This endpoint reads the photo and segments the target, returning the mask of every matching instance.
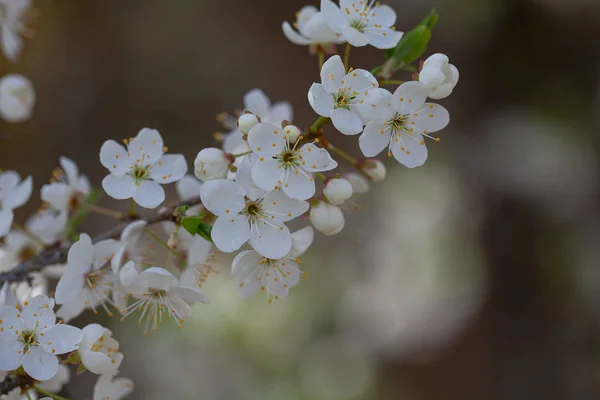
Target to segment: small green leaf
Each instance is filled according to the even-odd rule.
[[[439,19],[439,16],[434,7],[434,9],[432,9],[427,17],[419,23],[419,25],[424,26],[431,30],[437,23]]]
[[[188,205],[183,205],[176,208],[176,214],[181,215],[185,215],[185,213],[189,210],[190,206]]]
[[[181,223],[184,229],[193,235],[198,235],[202,237],[208,241],[212,242],[211,234],[212,226],[202,221],[202,217],[187,217],[182,219]]]
[[[398,66],[407,65],[418,59],[424,53],[431,38],[431,30],[426,26],[420,25],[404,35],[399,43],[393,51],[392,57],[394,58]]]

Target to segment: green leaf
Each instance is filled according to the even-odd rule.
[[[185,213],[189,210],[190,206],[188,205],[184,205],[177,207],[177,209],[175,211],[177,215],[185,215]]]
[[[431,30],[437,23],[439,19],[439,16],[434,7],[434,9],[432,9],[427,17],[419,23],[419,25],[424,26]]]
[[[407,65],[418,59],[424,53],[431,38],[431,30],[426,26],[420,25],[409,32],[405,33],[399,43],[394,50],[390,58],[394,58],[398,66]]]
[[[212,226],[202,221],[202,217],[187,217],[182,219],[181,223],[183,228],[191,234],[194,235],[198,235],[202,237],[208,241],[212,242],[211,234]]]

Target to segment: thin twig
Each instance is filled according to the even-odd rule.
[[[11,270],[0,274],[0,286],[5,282],[13,282],[28,281],[30,273],[40,271],[47,266],[65,263],[71,243],[67,243],[44,249],[36,256],[25,261]],[[136,220],[144,220],[149,225],[162,221],[172,220],[176,209],[181,206],[185,205],[194,206],[202,203],[199,197],[198,197],[170,206],[160,207],[155,213],[146,217],[141,217]],[[96,242],[107,239],[118,239],[123,231],[132,221],[131,220],[121,223],[112,229],[105,232],[94,237],[92,241]]]

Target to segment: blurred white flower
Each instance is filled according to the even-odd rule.
[[[323,189],[323,193],[326,199],[332,204],[337,206],[341,205],[352,196],[353,192],[353,188],[351,183],[347,180],[342,178],[334,178],[326,181]]]
[[[437,53],[431,56],[424,62],[423,67],[419,74],[419,82],[425,85],[427,92],[427,96],[433,99],[442,99],[447,97],[451,94],[459,79],[459,71],[455,66],[449,63],[449,59],[446,55]]]
[[[25,204],[29,199],[32,193],[32,178],[29,177],[22,181],[19,175],[14,171],[5,171],[0,173],[0,238],[4,237],[9,231],[13,222],[13,210]]]
[[[53,178],[50,184],[42,185],[41,194],[41,199],[57,210],[61,211],[74,212],[87,197],[90,192],[90,184],[86,176],[79,174],[79,170],[76,164],[71,160],[65,157],[60,157],[60,162],[61,168],[57,168],[53,173]]]
[[[21,35],[29,32],[26,26],[26,22],[27,13],[31,7],[31,0],[0,0],[0,21],[2,44],[2,50],[5,57],[12,62],[16,62],[22,50],[23,42]]]
[[[121,377],[115,379],[115,375],[101,375],[98,379],[94,387],[93,400],[121,400],[133,391],[133,383],[130,379]]]
[[[0,78],[0,115],[6,122],[13,123],[23,122],[31,117],[33,108],[36,100],[36,95],[33,85],[29,79],[24,76],[17,74],[10,74]]]
[[[336,235],[341,232],[345,225],[345,218],[340,208],[336,206],[323,201],[318,201],[317,205],[312,205],[310,212],[310,221],[315,229],[328,236]]]
[[[282,28],[285,35],[291,42],[298,45],[309,46],[312,54],[321,51],[328,55],[336,52],[335,45],[346,42],[341,34],[332,31],[325,20],[322,13],[318,11],[316,7],[312,6],[304,6],[296,15],[296,21],[293,25],[296,29],[295,31],[287,21],[282,24]]]

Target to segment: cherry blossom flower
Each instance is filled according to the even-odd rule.
[[[118,274],[121,267],[127,262],[132,261],[137,265],[143,264],[146,260],[149,252],[148,247],[150,242],[145,240],[144,233],[147,226],[147,222],[142,220],[140,221],[135,221],[126,226],[123,230],[120,237],[118,248],[111,261],[111,267],[114,274]]]
[[[66,211],[71,213],[77,210],[81,203],[86,199],[90,192],[90,184],[87,178],[83,175],[79,175],[79,171],[77,165],[71,160],[65,157],[61,157],[60,162],[61,168],[56,169],[53,173],[53,182],[42,186],[41,193],[41,199],[57,210]]]
[[[339,206],[352,196],[353,192],[352,184],[348,180],[341,178],[328,179],[325,184],[323,189],[323,193],[326,198],[331,204]]]
[[[299,257],[305,252],[312,243],[314,236],[313,228],[309,226],[292,233],[292,249],[285,257],[278,259],[272,259],[264,257],[253,250],[242,251],[234,259],[232,265],[232,273],[235,277],[236,290],[242,298],[247,298],[260,290],[266,291],[269,304],[273,298],[287,298],[290,288],[298,284],[302,275],[299,265],[300,263]]]
[[[343,35],[347,42],[356,47],[361,47],[369,44],[379,49],[387,49],[395,47],[402,37],[403,33],[396,31],[393,26],[396,21],[396,14],[393,9],[386,5],[381,5],[373,0],[355,1],[357,0],[340,0],[340,5],[339,7],[330,0],[321,0],[321,11],[324,17],[332,31]]]
[[[254,249],[262,256],[275,259],[283,257],[290,251],[292,242],[289,230],[284,223],[293,219],[305,213],[309,206],[307,202],[289,198],[283,191],[277,190],[270,192],[255,200],[250,199],[242,186],[236,182],[224,180],[207,181],[201,188],[201,198],[205,207],[218,217],[213,227],[211,236],[217,248],[222,251],[227,252],[235,251],[248,241]]]
[[[320,201],[311,207],[309,217],[311,223],[315,229],[328,236],[336,235],[342,231],[345,225],[345,218],[340,208],[336,206],[323,201]]]
[[[181,274],[179,278],[180,285],[190,287],[196,287],[201,288],[210,274],[215,272],[213,265],[216,260],[215,257],[215,248],[210,242],[199,236],[194,236],[188,251],[186,253],[186,268]]]
[[[379,182],[385,179],[387,172],[385,165],[377,158],[368,158],[360,160],[357,165],[364,174],[368,177],[370,181],[375,182]]]
[[[340,176],[349,181],[352,187],[353,194],[363,194],[368,192],[369,188],[369,184],[367,179],[362,175],[358,173],[352,172],[348,172],[350,173],[345,173]]]
[[[365,113],[378,98],[377,93],[378,81],[370,72],[361,69],[353,70],[346,74],[345,68],[340,57],[336,55],[329,58],[324,64],[320,72],[322,84],[314,83],[309,90],[308,97],[309,102],[316,113],[322,116],[331,118],[333,125],[342,133],[348,135],[354,135],[362,132],[364,125],[367,121]]]
[[[31,232],[44,243],[48,245],[55,244],[62,235],[63,234],[67,224],[68,216],[66,212],[52,209],[43,209],[35,213],[27,220],[26,225],[27,230]]]
[[[304,6],[297,14],[297,18],[294,26],[297,30],[296,32],[288,22],[282,23],[282,28],[285,35],[292,43],[304,46],[310,46],[311,53],[313,54],[320,50],[327,54],[335,53],[335,45],[346,42],[341,34],[333,32],[329,27],[322,14],[313,6]]]
[[[304,200],[313,196],[315,192],[315,184],[312,172],[328,171],[337,167],[337,162],[331,158],[327,150],[318,147],[313,143],[307,143],[298,149],[298,142],[292,143],[288,140],[286,132],[294,131],[289,127],[279,128],[269,123],[262,123],[255,126],[251,131],[248,138],[249,144],[254,152],[259,158],[252,168],[252,177],[257,186],[264,190],[273,190],[279,188],[290,197],[295,199]]]
[[[152,267],[138,273],[133,263],[129,263],[121,270],[121,282],[136,300],[133,304],[129,305],[127,309],[122,311],[125,318],[137,310],[142,310],[139,323],[144,325],[143,333],[146,334],[149,330],[153,333],[162,322],[164,317],[175,320],[180,328],[190,313],[190,305],[199,302],[206,303],[210,302],[197,287],[189,287],[180,285],[178,279],[165,269],[158,267]]]
[[[364,155],[368,157],[376,156],[387,147],[389,156],[393,154],[397,161],[410,168],[417,167],[423,165],[427,158],[427,149],[424,139],[428,138],[438,140],[431,137],[430,133],[436,132],[446,127],[449,122],[449,114],[445,108],[436,104],[426,103],[427,92],[422,84],[418,82],[407,82],[400,86],[393,95],[388,92],[386,96],[382,98],[381,103],[373,110],[379,115],[367,125],[364,132],[359,139],[359,145]]]
[[[71,375],[69,368],[64,364],[60,364],[58,368],[57,373],[54,377],[49,380],[44,381],[39,383],[37,386],[43,389],[53,393],[57,393],[61,391],[64,386],[70,381]]]
[[[0,239],[8,233],[13,222],[13,210],[25,204],[29,199],[32,193],[32,179],[29,177],[22,181],[17,173],[13,171],[0,172]]]
[[[424,62],[423,67],[419,75],[419,81],[427,88],[427,96],[433,99],[442,99],[447,97],[451,94],[459,79],[459,71],[455,66],[449,63],[449,59],[446,55],[437,53],[431,56]]]
[[[0,271],[6,271],[23,262],[35,256],[43,249],[42,245],[27,235],[19,231],[11,231],[4,239],[4,245],[0,245],[1,252],[0,261]]]
[[[31,8],[31,0],[0,0],[0,9],[2,13],[0,16],[0,25],[2,29],[1,33],[2,41],[2,50],[5,57],[15,63],[22,50],[23,44],[23,40],[20,34],[28,34],[29,30],[26,26],[27,11]]]
[[[93,400],[121,400],[133,391],[133,382],[127,378],[115,378],[115,375],[101,375],[98,379],[94,387]]]
[[[57,315],[67,321],[79,315],[86,309],[92,309],[96,314],[98,306],[104,308],[108,315],[113,315],[105,303],[115,306],[110,296],[114,283],[115,278],[112,268],[111,261],[119,247],[119,243],[111,239],[92,244],[90,237],[86,234],[81,234],[79,241],[73,244],[69,250],[67,261],[67,270],[58,283],[55,294],[57,303],[63,306],[57,311]]]
[[[165,200],[165,193],[161,185],[175,182],[181,179],[187,172],[187,164],[184,156],[180,154],[173,155],[164,153],[168,150],[163,145],[163,139],[157,130],[143,128],[136,137],[126,141],[127,149],[112,140],[105,141],[100,152],[100,158],[102,165],[110,171],[110,175],[104,178],[102,185],[107,194],[116,199],[127,199],[131,198],[142,207],[152,209],[157,207]]]
[[[206,148],[199,152],[194,162],[195,170],[195,174],[197,178],[203,181],[218,179],[223,179],[227,177],[230,166],[234,160],[221,150],[216,148]]]
[[[83,337],[83,333],[80,329],[64,324],[56,324],[56,318],[53,312],[54,301],[46,296],[37,296],[23,306],[22,310],[12,307],[4,307],[0,313],[0,369],[8,371],[18,369],[21,365],[27,374],[37,380],[43,381],[54,377],[57,373],[59,365],[57,355],[68,353],[77,349]]]
[[[29,79],[19,74],[10,74],[0,78],[0,117],[7,122],[14,123],[23,122],[31,117],[33,108],[36,100],[36,95],[33,85]]]
[[[82,329],[84,335],[78,350],[83,365],[94,374],[102,375],[109,374],[107,375],[116,374],[123,359],[123,354],[118,352],[119,348],[119,342],[112,337],[112,332],[98,324],[90,324]]]

